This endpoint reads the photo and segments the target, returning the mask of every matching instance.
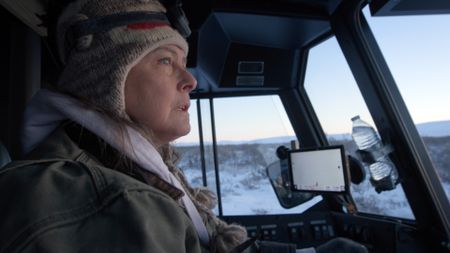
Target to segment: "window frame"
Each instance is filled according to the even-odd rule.
[[[428,231],[435,230],[437,225],[443,236],[437,239],[443,241],[450,237],[450,205],[434,167],[403,100],[401,95],[365,18],[362,12],[364,1],[351,1],[341,4],[331,17],[331,27],[348,63],[367,106],[382,139],[390,141],[396,151],[390,157],[396,165],[403,179],[402,184],[408,201],[416,218],[417,226],[421,227]]]

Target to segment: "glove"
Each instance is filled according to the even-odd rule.
[[[323,244],[316,248],[316,252],[319,253],[368,253],[368,252],[367,248],[363,245],[348,239],[339,237],[331,240]]]

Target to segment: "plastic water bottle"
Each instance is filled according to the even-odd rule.
[[[374,129],[369,124],[362,120],[361,120],[359,115],[352,118],[353,125],[352,128],[352,137],[355,142],[357,146],[360,150],[366,150],[371,149],[371,148],[376,146],[380,146],[380,139]]]
[[[378,135],[372,126],[360,119],[359,115],[352,118],[353,125],[352,130],[352,137],[359,150],[364,151],[362,152],[371,158],[369,159],[363,159],[365,162],[371,164],[368,166],[372,184],[374,185],[377,192],[394,189],[398,178],[398,173],[394,165],[388,156],[390,151],[384,147]]]

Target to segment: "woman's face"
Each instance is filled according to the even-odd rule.
[[[186,70],[186,59],[184,51],[175,45],[164,45],[154,50],[148,54],[130,70],[125,83],[125,101],[126,111],[132,119],[145,126],[152,131],[154,144],[158,146],[165,144],[187,134],[190,130],[189,115],[188,111],[190,104],[189,94],[197,85],[196,79]]]

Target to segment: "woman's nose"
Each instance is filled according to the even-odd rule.
[[[184,91],[188,92],[188,93],[195,89],[197,86],[197,81],[195,77],[186,69],[184,69],[183,72],[183,78],[181,84],[181,90]]]

